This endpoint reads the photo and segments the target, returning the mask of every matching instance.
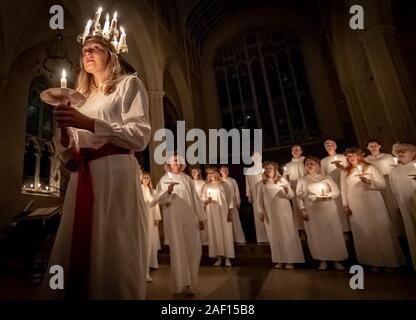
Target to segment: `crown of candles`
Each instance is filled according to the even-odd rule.
[[[106,17],[105,23],[103,28],[101,28],[100,20],[101,18],[102,8],[100,7],[97,11],[92,19],[88,20],[86,25],[82,34],[78,35],[77,40],[79,43],[84,44],[87,39],[91,37],[97,37],[101,38],[106,44],[112,46],[115,52],[118,54],[128,53],[128,49],[126,41],[126,34],[123,28],[121,26],[119,32],[117,25],[117,12],[115,12],[112,19],[110,24],[110,18],[107,12]]]

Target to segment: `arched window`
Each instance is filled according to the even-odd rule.
[[[59,162],[56,158],[52,142],[53,132],[53,126],[52,109],[40,99],[40,93],[44,90],[48,88],[47,79],[42,75],[37,75],[30,84],[27,108],[26,137],[24,160],[23,184],[22,193],[50,194],[59,195],[60,183],[60,175],[58,166]]]
[[[264,148],[269,149],[298,142],[319,139],[319,129],[304,67],[302,55],[297,37],[287,30],[261,26],[250,29],[227,43],[218,50],[214,64],[217,88],[223,124],[226,129],[236,128],[241,129],[245,128],[249,129],[262,128]]]

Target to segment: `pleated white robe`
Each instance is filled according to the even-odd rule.
[[[341,163],[344,167],[348,164],[345,156],[341,154],[337,154],[333,156],[327,156],[321,160],[321,167],[325,174],[329,175],[333,180],[336,184],[340,191],[340,176],[341,170],[337,168],[333,161],[335,161],[335,156],[337,161],[341,161]],[[337,213],[342,226],[343,232],[347,232],[351,231],[349,220],[344,211],[342,204],[342,200],[340,196],[337,196],[334,200],[337,207]]]
[[[240,194],[238,186],[236,180],[230,177],[229,177],[221,179],[227,184],[230,189],[233,199],[233,222],[232,220],[233,232],[234,242],[238,244],[241,244],[246,242],[245,236],[242,228],[238,207],[240,206],[241,202]]]
[[[149,239],[149,268],[153,268],[155,269],[159,268],[158,259],[158,252],[161,248],[160,238],[159,231],[159,224],[155,224],[161,222],[161,217],[160,208],[158,204],[150,208],[150,203],[153,199],[155,195],[155,190],[152,190],[148,187],[142,186],[144,199],[146,203],[148,210],[148,217]]]
[[[415,165],[416,161],[413,161],[404,166],[400,164],[390,172],[390,183],[392,191],[396,198],[404,222],[404,226],[414,268],[416,271],[416,181],[409,175],[416,174],[416,169]]]
[[[370,186],[362,182],[357,175],[359,172],[357,168],[353,169],[348,177],[346,171],[341,173],[341,190],[343,205],[347,206],[351,209],[352,213],[350,220],[354,244],[358,262],[362,264],[381,267],[397,267],[405,264],[405,259],[398,240],[390,220],[387,208],[380,192],[381,189],[385,188],[385,182],[384,178],[375,166],[371,165],[363,171],[371,181]]]
[[[269,241],[268,235],[267,235],[264,222],[261,221],[259,217],[257,200],[258,198],[256,192],[256,184],[262,180],[262,174],[256,175],[245,175],[246,189],[246,196],[252,198],[252,205],[254,217],[256,235],[256,239],[257,243],[264,243]]]
[[[90,260],[89,299],[144,299],[146,290],[146,278],[148,262],[148,223],[147,210],[138,178],[140,172],[139,165],[133,153],[120,155],[110,155],[89,162],[94,194]],[[146,147],[151,135],[148,110],[148,99],[145,87],[137,76],[124,76],[114,92],[107,96],[100,92],[93,93],[78,110],[82,113],[95,119],[95,133],[79,129],[69,128],[70,144],[66,148],[61,145],[59,130],[54,140],[57,152],[62,156],[63,162],[70,160],[74,151],[82,147],[98,148],[107,143],[111,143],[117,146],[136,151],[142,150]],[[70,260],[78,171],[71,174],[64,200],[62,217],[48,265],[61,265],[66,275],[68,274]],[[49,290],[49,279],[45,279],[45,285],[42,298],[63,298],[64,290]]]
[[[398,206],[394,195],[392,192],[389,179],[389,175],[391,171],[396,165],[393,156],[385,153],[381,153],[377,156],[368,155],[365,159],[366,161],[374,165],[381,173],[385,179],[386,183],[386,188],[382,189],[381,193],[384,199],[389,212],[390,218],[395,231],[397,236],[405,236],[403,220],[398,210],[397,211]]]
[[[304,221],[304,225],[307,236],[308,245],[313,258],[318,260],[341,261],[348,258],[348,254],[343,234],[343,230],[339,219],[337,206],[334,199],[338,197],[340,193],[336,184],[330,176],[322,174],[317,176],[306,175],[298,181],[296,193],[299,207],[301,209],[305,209],[309,217],[308,221]],[[333,198],[329,200],[322,200],[317,197],[323,193]]]
[[[206,215],[192,179],[184,173],[167,175],[167,172],[160,180],[156,189],[156,195],[151,204],[160,203],[165,221],[165,233],[169,240],[170,256],[170,261],[172,272],[172,284],[174,292],[178,293],[182,292],[185,286],[190,286],[195,287],[197,283],[199,267],[202,251],[199,229],[199,221],[206,221]],[[167,193],[167,189],[170,182],[178,182],[175,186],[172,194]]]
[[[263,180],[257,183],[257,191],[260,215],[262,213],[266,216],[265,223],[269,230],[271,254],[273,263],[301,263],[305,262],[300,239],[297,229],[294,222],[292,208],[289,199],[293,199],[294,193],[286,179],[283,178],[275,184],[271,183],[263,184]],[[285,193],[284,186],[289,188],[288,194]]]
[[[297,159],[293,158],[290,162],[286,163],[285,166],[286,170],[284,170],[283,174],[289,181],[291,185],[292,190],[296,190],[298,180],[305,175],[306,172],[304,166],[304,161],[305,157],[303,156]],[[303,220],[299,210],[295,194],[292,200],[293,211],[293,215],[296,227],[299,231],[304,229]]]
[[[202,189],[205,184],[205,181],[203,180],[193,180],[198,196],[201,198],[201,202],[203,201],[202,198]],[[207,224],[205,224],[204,229],[200,231],[200,233],[201,241],[202,245],[208,245],[208,228]]]
[[[205,208],[207,216],[209,248],[209,257],[216,257],[235,258],[232,223],[227,220],[228,214],[228,210],[233,208],[232,196],[230,190],[225,182],[220,181],[216,183],[206,183],[202,190],[202,196],[204,201],[210,197],[212,198],[212,202],[206,205]]]

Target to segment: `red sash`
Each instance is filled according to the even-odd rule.
[[[86,148],[81,148],[78,154],[72,159],[65,164],[65,167],[72,172],[78,171],[78,177],[73,229],[68,281],[68,286],[66,294],[67,298],[88,299],[89,271],[93,214],[92,212],[94,200],[94,196],[92,184],[92,179],[89,165],[89,161],[110,155],[119,154],[127,154],[131,151],[111,144],[106,144],[98,149]],[[105,171],[101,174],[105,175]]]

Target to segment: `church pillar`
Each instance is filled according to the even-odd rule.
[[[166,92],[159,90],[148,90],[150,115],[151,129],[152,135],[149,143],[150,167],[152,178],[152,180],[156,183],[165,172],[162,165],[157,164],[154,159],[154,153],[155,149],[161,142],[154,141],[154,133],[159,129],[164,128],[164,119],[163,102],[163,98]]]
[[[366,56],[368,60],[381,101],[381,107],[384,112],[388,129],[394,141],[403,140],[412,140],[416,135],[416,128],[414,116],[411,112],[412,108],[416,108],[416,103],[412,95],[408,94],[407,86],[407,76],[403,69],[400,55],[394,37],[395,27],[386,25],[377,25],[359,37],[359,41],[363,44]]]

